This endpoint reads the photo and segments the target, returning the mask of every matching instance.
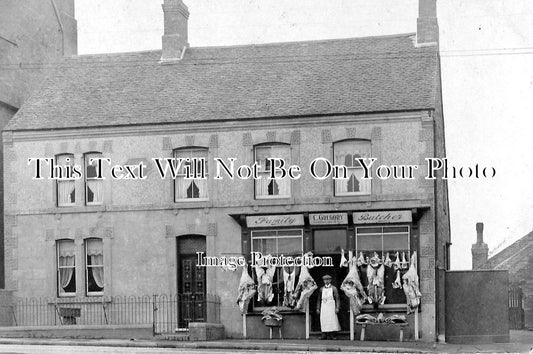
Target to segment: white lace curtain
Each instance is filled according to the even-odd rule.
[[[184,179],[185,167],[191,163],[183,162],[178,172],[179,177],[175,181],[175,200],[197,198],[203,199],[207,197],[207,179]],[[205,173],[208,174],[208,149],[180,149],[174,151],[174,158],[187,158],[191,159],[194,158],[198,159],[202,158],[206,161],[205,165]]]
[[[59,205],[71,204],[75,202],[74,197],[75,185],[75,181],[73,180],[69,180],[65,181],[58,181],[58,197]]]
[[[90,261],[90,269],[96,284],[100,288],[104,288],[104,278],[103,255],[103,247],[102,240],[98,239],[90,239],[86,241],[86,248],[87,256]]]
[[[95,203],[103,201],[102,200],[102,180],[87,180],[87,187],[93,194],[93,199],[91,202]]]
[[[335,191],[337,195],[347,193],[370,192],[371,183],[369,179],[363,179],[364,171],[355,158],[369,158],[371,148],[370,141],[358,140],[349,140],[340,142],[334,144],[334,163],[337,165],[344,165],[348,167],[347,175],[347,179],[337,179],[335,182]]]
[[[255,181],[256,196],[267,196],[271,195],[280,196],[290,196],[290,180],[288,177],[281,179],[269,179],[271,170],[273,166],[267,165],[266,158],[282,158],[285,162],[285,168],[290,164],[290,147],[287,145],[273,145],[271,146],[259,146],[255,148],[255,160],[260,166],[260,174],[261,178]]]
[[[74,273],[75,267],[75,248],[74,241],[70,240],[60,240],[58,244],[58,254],[59,276],[59,283],[62,290],[64,291],[70,283],[72,279],[75,275]]]

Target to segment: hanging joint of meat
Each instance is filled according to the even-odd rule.
[[[296,297],[298,300],[295,309],[299,310],[303,310],[309,299],[312,294],[318,287],[316,283],[309,273],[307,266],[303,265],[301,267],[299,279],[296,288]],[[312,253],[308,252],[302,257],[312,257]]]
[[[415,251],[411,257],[409,270],[402,276],[403,282],[403,288],[406,295],[407,301],[407,313],[415,312],[420,304],[420,300],[422,295],[419,289],[419,280],[417,272],[417,256]]]
[[[356,263],[357,262],[354,257],[350,262],[350,269],[348,274],[342,283],[340,288],[344,291],[345,295],[350,299],[350,307],[354,315],[358,315],[360,312],[363,305],[367,298],[364,288],[360,280]]]
[[[385,271],[384,266],[381,261],[377,253],[375,251],[373,256],[370,260],[367,270],[368,286],[368,291],[369,299],[372,303],[377,304],[384,304],[385,300],[384,289],[385,291],[384,282],[384,275]]]
[[[259,266],[255,266],[255,269],[258,283],[258,287],[257,291],[258,295],[258,301],[263,302],[267,302],[268,303],[272,301],[274,297],[274,294],[272,290],[273,280],[275,273],[277,267],[270,265],[266,269]]]
[[[283,306],[294,307],[296,303],[295,293],[295,286],[296,272],[297,268],[295,266],[290,273],[283,267],[284,294],[283,301]]]
[[[248,265],[245,263],[242,273],[239,284],[238,293],[237,303],[240,309],[241,313],[246,313],[247,311],[248,305],[251,300],[256,292],[256,285],[253,279],[248,273]]]

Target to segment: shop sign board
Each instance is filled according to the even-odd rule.
[[[303,214],[292,214],[288,215],[274,215],[252,216],[246,216],[247,227],[251,228],[256,227],[265,227],[300,226],[304,226],[304,221]]]
[[[411,211],[407,210],[403,210],[399,211],[390,211],[368,212],[353,212],[353,220],[354,224],[389,223],[395,223],[412,222],[412,216]]]
[[[316,214],[309,214],[309,221],[310,225],[343,225],[348,223],[347,213],[320,213]]]

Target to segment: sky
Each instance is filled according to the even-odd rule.
[[[452,167],[495,167],[496,177],[489,179],[449,179],[449,196],[452,239],[451,256],[451,269],[471,269],[471,245],[476,242],[475,222],[484,222],[484,240],[489,246],[490,256],[533,230],[533,0],[437,0],[437,7],[440,35],[440,44],[447,157]],[[189,42],[191,46],[214,46],[356,37],[415,32],[418,4],[416,0],[185,0],[190,12],[189,25]],[[78,54],[106,53],[160,49],[163,26],[162,0],[76,0],[76,18],[78,22]]]

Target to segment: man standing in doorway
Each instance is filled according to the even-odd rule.
[[[332,277],[329,275],[324,275],[322,278],[324,282],[324,286],[319,289],[317,303],[317,312],[320,316],[320,320],[322,336],[322,339],[335,339],[333,336],[334,332],[340,331],[340,326],[337,315],[339,311],[340,300],[337,288],[331,284]]]

